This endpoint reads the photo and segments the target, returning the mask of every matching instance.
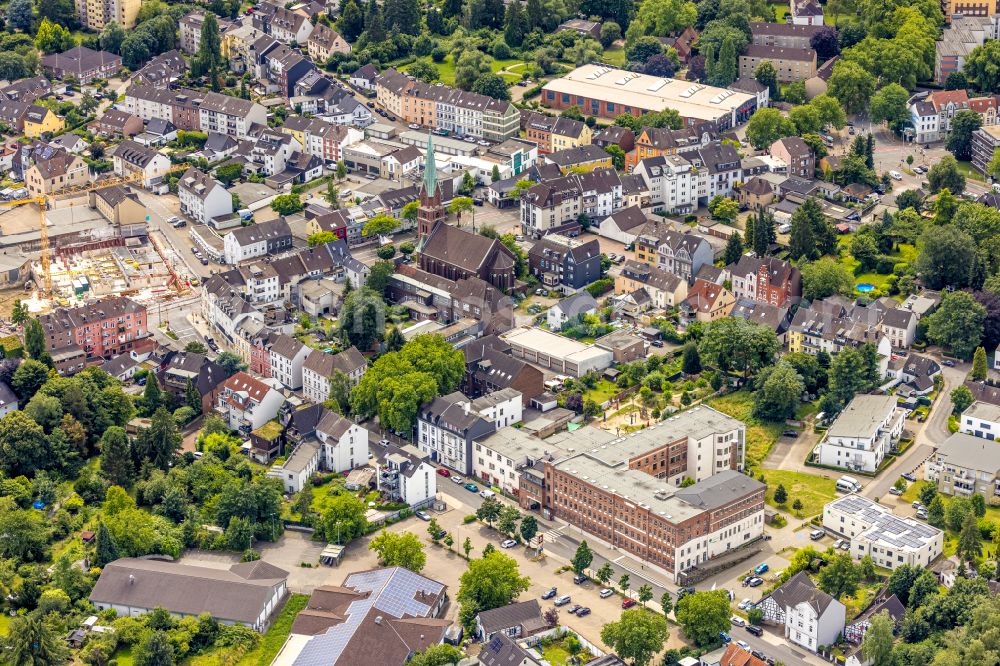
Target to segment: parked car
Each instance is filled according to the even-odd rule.
[[[758,626],[749,624],[745,627],[747,632],[751,633],[753,635],[760,637],[763,633],[763,629]]]
[[[583,617],[591,613],[591,609],[588,607],[582,607],[577,610],[576,615],[578,617]]]
[[[911,507],[915,509],[919,509],[922,508],[922,504],[920,502],[916,500],[912,502]]]
[[[563,595],[554,600],[554,605],[558,607],[565,605],[570,603],[571,599],[570,595]]]
[[[408,125],[409,129],[416,130],[420,128],[420,126],[414,123],[411,123]]]
[[[469,491],[474,493],[478,493],[479,489],[477,485],[473,483],[468,483],[464,485],[465,489]]]
[[[820,529],[815,529],[810,534],[810,539],[815,541],[821,539],[826,535],[825,531]]]
[[[574,604],[569,608],[567,612],[571,614],[576,614],[579,609],[583,607],[582,606],[578,604]]]
[[[794,430],[786,430],[781,434],[785,437],[791,437],[793,438],[798,436],[798,431]]]
[[[894,486],[890,488],[888,492],[893,495],[898,496],[902,495],[903,491],[900,489]]]
[[[850,542],[846,540],[843,540],[840,546],[840,549],[845,551],[849,551],[850,549]]]
[[[540,596],[543,600],[547,600],[556,596],[557,592],[557,587],[552,587]]]
[[[609,588],[605,588],[600,591],[599,596],[602,598],[607,598],[613,595],[615,593]]]
[[[754,572],[758,576],[765,573],[769,570],[769,565],[765,563],[761,563],[755,567]]]
[[[573,579],[574,584],[580,585],[588,581],[588,577],[583,574],[576,574]]]
[[[946,359],[942,360],[942,365],[944,365],[948,367],[955,367],[955,362],[949,359]]]
[[[746,625],[746,623],[744,619],[738,616],[733,615],[730,620],[731,624],[738,627],[742,627]]]
[[[731,637],[727,632],[723,631],[719,633],[720,640],[721,640],[723,644],[727,644],[731,642]]]
[[[753,602],[748,598],[743,598],[738,606],[739,610],[746,610],[754,606]]]
[[[424,511],[418,509],[414,514],[418,519],[425,521],[431,521],[431,516]]]
[[[451,475],[451,479],[454,483],[459,484],[463,484],[464,480],[461,476],[457,475]]]
[[[439,468],[436,473],[444,477],[449,477],[451,474],[449,470],[443,468]]]
[[[908,472],[906,473],[900,474],[902,478],[910,482],[916,482],[917,480],[916,476],[914,474]]]
[[[629,598],[625,598],[622,602],[622,608],[627,609],[633,607],[638,603],[633,599]]]
[[[926,520],[928,519],[928,514],[926,510],[922,508],[916,512],[916,517],[917,519]]]
[[[755,577],[751,579],[751,580],[748,584],[749,587],[757,587],[763,584],[764,580],[758,577]]]
[[[742,640],[738,640],[736,643],[740,648],[746,651],[750,651],[750,647],[749,644]]]

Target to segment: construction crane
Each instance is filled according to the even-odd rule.
[[[51,296],[53,292],[51,273],[51,260],[49,254],[49,246],[48,231],[45,216],[50,201],[81,195],[115,186],[147,180],[147,176],[141,173],[110,178],[94,183],[68,187],[53,193],[36,197],[0,202],[0,206],[12,207],[23,204],[33,203],[39,205],[39,222],[42,272],[44,289],[43,293],[47,296]],[[179,171],[185,171],[192,166],[188,164],[176,164],[167,169],[162,176]]]

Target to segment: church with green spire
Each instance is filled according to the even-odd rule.
[[[420,201],[417,213],[418,229],[418,237],[421,242],[427,238],[438,224],[444,222],[446,212],[442,201],[443,197],[440,185],[437,179],[437,173],[432,134],[428,133],[428,138],[424,171],[420,194]]]

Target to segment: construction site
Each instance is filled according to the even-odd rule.
[[[40,314],[60,306],[69,306],[105,296],[123,295],[148,305],[166,302],[191,293],[185,264],[161,234],[150,227],[149,217],[143,207],[137,219],[111,218],[105,205],[96,205],[93,192],[107,186],[97,185],[95,189],[63,197],[22,203],[4,202],[5,208],[0,210],[0,288],[5,289],[0,299],[0,308],[8,312],[15,299],[21,300],[32,314]],[[134,194],[125,186],[113,183],[106,187],[118,188],[139,207]]]

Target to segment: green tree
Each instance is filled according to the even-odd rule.
[[[490,72],[480,75],[474,82],[470,91],[503,101],[509,101],[511,98],[510,90],[505,80],[497,74]]]
[[[982,381],[986,379],[988,371],[987,360],[985,349],[981,346],[976,348],[974,353],[971,372],[973,380]]]
[[[605,562],[596,572],[596,577],[601,584],[607,586],[610,582],[613,576],[614,571],[609,562]]]
[[[6,16],[8,26],[13,29],[27,32],[31,27],[33,20],[33,4],[31,0],[12,0],[9,4],[7,9]]]
[[[794,416],[796,409],[800,403],[805,387],[803,379],[791,365],[780,363],[761,372],[756,381],[757,391],[755,395],[754,414],[760,418],[770,421],[781,422]]]
[[[673,608],[673,600],[669,592],[665,591],[661,596],[660,601],[660,607],[663,612],[664,616],[668,616],[672,612]]]
[[[630,586],[630,577],[627,573],[623,573],[619,579],[618,586],[622,594],[626,594]]]
[[[157,630],[146,634],[136,647],[134,653],[134,662],[136,666],[173,666],[175,662],[175,650],[166,632]]]
[[[797,129],[792,121],[787,118],[778,110],[774,108],[766,107],[757,110],[750,119],[746,127],[746,136],[751,145],[758,150],[768,148],[777,140],[787,136],[797,135]]]
[[[134,480],[136,472],[133,461],[133,455],[130,442],[123,428],[116,426],[111,426],[103,433],[100,440],[101,458],[101,468],[111,483],[128,488]]]
[[[571,561],[571,565],[575,573],[579,575],[583,574],[585,570],[589,567],[593,560],[593,553],[585,539],[579,545]]]
[[[925,318],[927,325],[927,337],[935,343],[950,348],[953,354],[961,358],[969,358],[982,340],[986,309],[967,292],[956,291],[946,294],[937,310]]]
[[[754,72],[754,78],[762,85],[769,89],[769,99],[776,100],[780,99],[780,86],[776,69],[771,62],[764,60],[756,68]]]
[[[252,546],[253,536],[254,530],[248,518],[242,516],[238,516],[231,519],[225,531],[226,543],[229,549],[235,551],[240,552],[244,551]]]
[[[309,247],[314,247],[337,241],[338,236],[334,232],[328,231],[322,231],[309,235],[307,238],[307,243]]]
[[[228,377],[247,369],[247,364],[243,359],[232,352],[223,351],[216,357],[215,362],[222,367]]]
[[[497,521],[497,527],[498,531],[507,536],[512,536],[516,533],[517,527],[517,523],[520,519],[520,513],[517,508],[509,505],[504,505],[501,510],[500,514]]]
[[[368,221],[362,229],[362,236],[388,236],[398,228],[399,224],[397,220],[387,215],[377,215]]]
[[[75,41],[70,31],[58,23],[50,21],[49,18],[43,18],[38,28],[35,39],[35,46],[45,54],[60,53],[71,48],[75,45]]]
[[[303,210],[304,206],[298,194],[290,194],[277,195],[270,205],[272,210],[282,216],[289,216],[294,214]]]
[[[688,342],[684,347],[682,357],[682,371],[686,374],[692,375],[699,374],[702,370],[702,366],[697,345],[693,342]]]
[[[198,52],[192,62],[192,72],[198,75],[208,73],[213,90],[219,90],[219,71],[222,64],[220,33],[218,23],[214,13],[207,12],[201,28]]]
[[[460,197],[455,197],[450,203],[448,207],[448,213],[457,215],[457,226],[461,227],[461,221],[463,213],[469,212],[473,210],[473,200],[469,197],[464,196]]]
[[[932,194],[937,193],[944,189],[948,189],[951,192],[963,192],[965,188],[965,178],[959,170],[955,157],[949,155],[942,158],[933,164],[927,174],[928,185]]]
[[[781,505],[785,504],[787,500],[787,492],[783,485],[779,484],[774,493],[773,499],[776,504]]]
[[[467,49],[462,51],[455,61],[455,86],[463,90],[471,90],[476,81],[483,75],[492,72],[491,64],[492,60],[489,56],[476,49]]]
[[[875,91],[876,79],[871,73],[857,62],[841,59],[834,66],[828,84],[828,94],[837,99],[847,113],[854,114],[864,112]]]
[[[982,118],[979,113],[968,109],[962,109],[955,113],[950,123],[947,138],[947,149],[952,152],[956,159],[967,161],[971,159],[972,136],[982,125]],[[962,189],[952,189],[952,192],[960,192]]]
[[[885,122],[891,129],[896,129],[910,119],[910,114],[907,104],[910,95],[906,89],[896,83],[890,83],[877,91],[871,100],[871,114],[873,122]]]
[[[842,263],[832,259],[826,258],[817,261],[809,262],[801,267],[803,298],[812,301],[823,299],[833,295],[848,295],[852,293],[854,285],[854,280],[852,275]]]
[[[930,226],[921,236],[922,247],[916,262],[916,269],[928,286],[937,290],[946,286],[963,287],[969,285],[973,277],[973,270],[976,260],[976,244],[973,238],[956,225]]]
[[[326,541],[340,545],[344,544],[364,534],[368,525],[366,517],[367,506],[363,501],[349,494],[334,495],[328,500],[321,519],[322,532]]]
[[[51,356],[47,350],[47,346],[44,333],[42,329],[40,320],[36,318],[28,321],[25,327],[24,334],[24,344],[25,350],[30,358],[40,362],[51,368],[53,366]]]
[[[391,282],[391,278],[395,271],[395,266],[392,262],[383,260],[377,262],[371,266],[369,274],[364,285],[384,298],[386,295]]]
[[[638,599],[640,604],[644,605],[653,598],[653,594],[651,586],[647,584],[640,586],[638,593]]]
[[[852,595],[856,592],[861,576],[860,570],[852,561],[848,554],[837,554],[832,557],[820,572],[818,579],[819,588],[838,599],[846,595]]]
[[[164,407],[159,407],[152,415],[149,427],[140,430],[133,447],[133,451],[139,460],[148,461],[153,465],[165,471],[169,469],[181,445],[182,437],[172,416]]]
[[[742,48],[735,35],[729,34],[723,39],[712,75],[712,81],[716,86],[727,87],[733,83],[739,76],[739,67],[738,62],[739,52]]]
[[[700,591],[686,595],[677,601],[675,612],[675,617],[683,629],[685,636],[701,648],[717,642],[720,633],[728,628],[729,624],[730,611],[728,593],[722,589],[712,591]]]
[[[734,233],[730,235],[725,248],[723,259],[724,264],[729,266],[739,261],[744,252],[744,246],[739,233]]]
[[[618,621],[605,624],[601,631],[601,640],[615,651],[620,658],[629,660],[636,666],[647,666],[654,655],[662,650],[668,635],[667,622],[663,616],[637,608],[623,611]]]
[[[14,666],[56,666],[66,663],[69,658],[69,652],[60,634],[60,629],[57,622],[51,621],[42,613],[37,611],[23,616],[16,616],[11,618],[4,646],[5,650],[4,663]]]
[[[706,327],[698,347],[702,363],[726,371],[739,372],[748,377],[771,363],[778,350],[778,342],[773,330],[740,318],[731,318],[727,317],[709,323]]]
[[[384,530],[369,543],[369,549],[378,554],[380,565],[389,567],[400,566],[416,573],[420,572],[426,564],[426,556],[423,545],[415,534],[408,532],[395,533]]]
[[[962,522],[957,550],[958,555],[968,561],[974,561],[982,552],[982,545],[976,517],[974,513],[970,511]]]
[[[110,21],[102,30],[99,37],[99,42],[101,49],[115,54],[120,54],[121,46],[125,39],[127,34],[121,24],[116,21]]]
[[[605,147],[605,151],[612,156],[612,166],[617,170],[621,171],[625,169],[625,152],[619,145],[612,144]]]
[[[996,182],[1000,182],[1000,149],[994,149],[991,159],[987,165],[985,173]]]
[[[739,206],[733,199],[721,195],[717,195],[708,203],[708,209],[713,219],[722,221],[728,224],[735,220],[739,213]]]
[[[862,643],[862,649],[866,658],[870,661],[872,666],[891,666],[893,659],[892,655],[893,649],[895,625],[888,612],[884,610],[872,617]]]
[[[527,515],[521,522],[519,530],[522,538],[527,544],[534,538],[538,531],[538,525],[537,520],[533,515]]]
[[[1000,41],[988,41],[974,49],[965,59],[964,72],[969,79],[975,81],[977,87],[980,91],[988,93],[1000,93],[1000,69],[995,64],[1000,61]]]
[[[457,599],[460,605],[460,617],[465,627],[472,627],[475,617],[479,612],[509,605],[523,592],[529,588],[530,580],[520,575],[517,562],[512,558],[496,550],[477,559],[470,561],[468,570],[461,575]]]
[[[340,330],[349,342],[360,350],[367,351],[377,342],[381,340],[384,334],[385,326],[386,306],[380,295],[366,286],[352,291],[345,297],[340,314]]]
[[[408,666],[444,666],[450,664],[457,664],[463,657],[463,653],[456,647],[446,643],[436,645],[432,645],[422,652],[416,653],[406,662]]]
[[[485,499],[477,510],[476,515],[478,519],[485,522],[492,527],[493,523],[499,518],[503,505],[494,497],[490,497]]]
[[[95,542],[95,555],[94,562],[95,566],[103,568],[107,564],[119,559],[120,555],[114,538],[109,532],[105,523],[99,521]]]
[[[944,527],[945,521],[944,512],[944,504],[942,498],[938,495],[936,495],[928,506],[928,523],[933,526],[940,528]]]

